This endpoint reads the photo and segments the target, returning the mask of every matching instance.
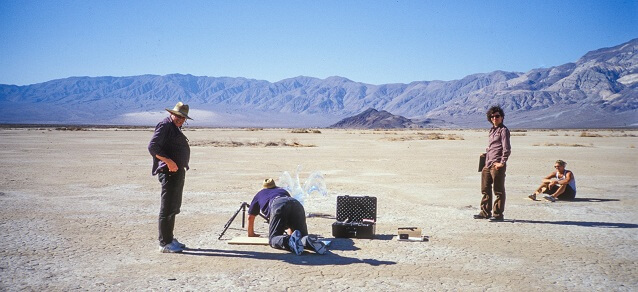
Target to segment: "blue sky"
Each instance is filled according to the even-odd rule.
[[[322,78],[338,75],[359,82],[376,84],[434,80],[454,80],[472,74],[500,70],[524,72],[534,68],[555,66],[575,61],[588,51],[617,45],[638,37],[638,1],[607,0],[603,1],[560,1],[552,0],[516,1],[200,1],[26,1],[0,0],[0,84],[25,85],[74,76],[122,76],[177,73],[204,76],[244,77],[274,82],[301,75]]]

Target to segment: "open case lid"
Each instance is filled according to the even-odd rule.
[[[368,196],[338,196],[337,199],[336,216],[336,220],[342,222],[348,218],[348,222],[362,222],[365,218],[376,222],[377,208],[377,198]]]

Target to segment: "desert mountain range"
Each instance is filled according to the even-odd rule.
[[[153,125],[166,115],[164,108],[171,108],[178,100],[190,105],[193,119],[191,126],[325,127],[332,125],[345,118],[357,115],[370,109],[400,117],[422,124],[437,120],[436,125],[473,128],[489,126],[484,114],[489,105],[501,105],[506,111],[505,125],[519,128],[583,128],[638,127],[638,38],[616,46],[591,51],[574,62],[548,68],[537,68],[524,73],[499,71],[469,75],[462,79],[449,81],[417,81],[406,84],[367,84],[336,76],[323,79],[301,76],[274,82],[242,78],[220,77],[202,77],[182,74],[117,77],[72,77],[24,86],[0,84],[0,123],[147,125]]]

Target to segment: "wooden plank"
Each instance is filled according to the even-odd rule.
[[[228,240],[228,244],[239,245],[269,245],[269,239],[266,237],[251,237],[242,236],[238,237],[235,237],[229,241]]]

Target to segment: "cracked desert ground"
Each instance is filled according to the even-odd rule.
[[[177,218],[175,235],[190,248],[182,254],[160,254],[157,247],[157,219],[160,184],[151,174],[151,158],[146,149],[154,128],[86,128],[72,131],[53,128],[0,128],[0,232],[3,240],[0,249],[0,291],[106,291],[139,290],[203,291],[290,290],[337,291],[455,290],[460,291],[638,291],[638,130],[540,130],[512,131],[512,153],[507,168],[505,222],[493,223],[471,218],[478,213],[480,199],[478,157],[487,144],[487,128],[478,130],[404,130],[400,131],[320,129],[320,133],[295,133],[289,129],[221,129],[185,128],[191,144],[191,168],[187,173],[182,212]],[[322,256],[307,252],[300,256],[265,246],[228,245],[229,238],[246,235],[238,216],[221,240],[217,239],[225,224],[243,201],[250,201],[266,177],[278,178],[286,171],[294,175],[298,165],[301,184],[312,172],[321,172],[328,192],[325,197],[313,193],[305,200],[306,212],[321,215],[307,218],[310,232],[332,241],[329,253]],[[377,223],[375,240],[332,238],[331,225],[335,220],[336,196],[377,196]],[[577,201],[553,203],[526,199],[559,158],[565,160],[577,179]],[[397,242],[397,227],[421,227],[429,242]],[[258,221],[257,232],[266,233],[268,225]]]

